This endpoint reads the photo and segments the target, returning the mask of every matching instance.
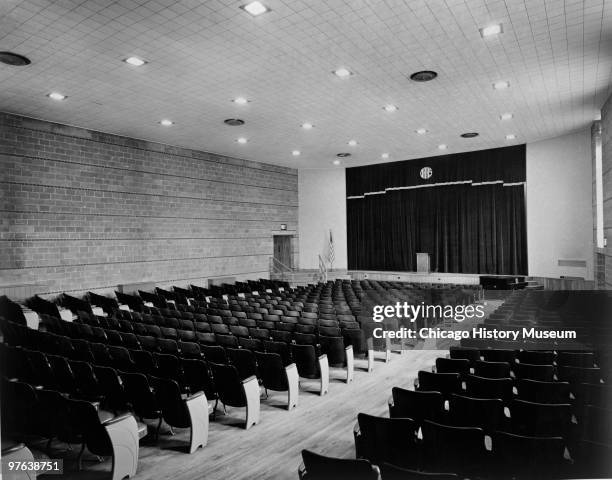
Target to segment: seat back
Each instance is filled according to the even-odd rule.
[[[513,381],[511,378],[495,379],[484,378],[473,375],[469,375],[465,377],[466,385],[466,395],[473,398],[492,399],[500,398],[505,402],[509,402],[513,396]]]
[[[440,424],[426,420],[422,426],[424,462],[428,467],[450,471],[465,472],[471,470],[477,470],[484,465],[487,454],[484,441],[484,433],[482,429],[470,427],[455,427]]]
[[[472,363],[476,361],[480,360],[480,353],[479,349],[475,348],[467,347],[450,347],[449,352],[450,350],[450,359],[466,359]]]
[[[420,370],[418,373],[418,384],[419,382],[418,390],[423,391],[437,391],[443,394],[443,396],[448,396],[453,393],[461,393],[461,382],[460,375],[456,373],[434,373]]]
[[[417,459],[415,454],[418,427],[414,420],[407,418],[388,418],[374,416],[359,412],[358,417],[359,433],[355,439],[356,443],[357,457],[366,459],[377,465],[387,462],[399,465],[412,465]]]
[[[517,384],[518,398],[525,401],[553,404],[569,403],[570,386],[568,382],[544,382],[527,379],[520,379]]]
[[[510,365],[506,362],[478,361],[474,363],[474,375],[481,377],[488,378],[506,378],[510,377]]]
[[[457,359],[437,358],[435,364],[437,373],[458,373],[463,375],[470,373],[470,361],[466,359]]]
[[[444,399],[442,393],[435,391],[417,391],[409,390],[398,387],[392,387],[392,393],[393,405],[390,409],[390,416],[393,418],[410,418],[416,421],[420,425],[425,420],[439,421],[442,417],[444,412]]]
[[[492,437],[492,444],[493,454],[499,469],[509,475],[516,476],[526,475],[526,478],[555,478],[558,471],[564,464],[564,457],[565,441],[560,437],[532,437],[503,432],[495,432]]]
[[[346,354],[344,348],[343,337],[330,337],[321,335],[319,338],[322,353],[325,353],[328,357],[329,365],[333,367],[341,367],[345,365],[346,359]]]
[[[286,373],[281,356],[275,353],[271,353],[255,352],[260,377],[265,388],[276,391],[287,391],[289,387]]]
[[[216,387],[219,398],[223,403],[229,406],[242,407],[246,407],[246,397],[238,371],[233,365],[225,365],[214,363],[209,363],[213,374],[213,380]]]
[[[179,428],[187,428],[191,426],[190,416],[186,404],[181,397],[181,392],[178,384],[175,380],[156,377],[151,377],[151,384],[155,391],[155,396],[160,407],[165,421],[170,425]]]
[[[329,457],[317,454],[308,450],[302,450],[302,454],[305,470],[304,480],[328,480],[332,479],[337,480],[378,480],[378,472],[374,469],[369,461],[362,459],[344,459]]]
[[[511,403],[511,414],[513,431],[521,434],[530,435],[565,436],[568,432],[570,426],[571,412],[571,404],[545,404],[516,399]]]
[[[503,427],[505,418],[504,413],[504,402],[500,399],[480,399],[454,394],[450,396],[449,405],[449,414],[453,425],[468,427],[477,427],[481,428],[486,432],[491,432]]]
[[[241,379],[243,380],[249,377],[257,374],[257,367],[256,358],[252,351],[245,349],[228,348],[226,352],[231,363],[237,370]]]
[[[291,344],[291,351],[293,360],[296,364],[298,370],[299,376],[307,378],[317,378],[320,376],[315,347],[312,345]]]

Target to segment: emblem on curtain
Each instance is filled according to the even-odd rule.
[[[432,177],[433,172],[431,167],[423,167],[420,171],[420,177],[423,179],[428,179]]]

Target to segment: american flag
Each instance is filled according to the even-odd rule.
[[[330,265],[330,269],[332,268],[335,258],[334,245],[332,233],[331,229],[330,228],[329,235],[328,258],[328,260]]]

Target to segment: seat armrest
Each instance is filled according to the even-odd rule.
[[[358,421],[356,421],[353,429],[353,433],[355,437],[359,437],[361,434],[359,425]]]
[[[101,422],[104,426],[112,425],[123,421],[128,418],[133,417],[132,413],[127,412],[119,415],[117,415],[105,421]]]
[[[203,396],[205,395],[203,391],[199,391],[191,395],[187,395],[185,399],[183,400],[190,401],[201,396]]]
[[[298,475],[300,480],[306,480],[307,478],[307,472],[305,466],[303,462],[301,462],[298,468]]]
[[[257,382],[257,377],[253,375],[249,377],[243,380],[242,379],[242,384],[245,385],[250,382],[254,381]]]
[[[419,386],[418,378],[415,378],[413,383],[414,387],[414,390],[417,390]]]

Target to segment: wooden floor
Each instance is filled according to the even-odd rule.
[[[352,430],[359,412],[388,416],[387,401],[393,386],[411,386],[418,370],[431,368],[437,356],[445,356],[448,351],[414,350],[392,354],[390,363],[383,363],[381,353],[372,373],[365,372],[366,361],[357,359],[354,382],[348,385],[341,380],[343,371],[332,369],[329,393],[321,398],[316,392],[317,381],[302,380],[298,407],[289,413],[283,406],[287,395],[270,391],[269,399],[262,399],[261,422],[246,432],[240,425],[244,416],[244,409],[231,408],[227,416],[218,415],[216,422],[211,422],[208,446],[190,455],[184,452],[188,442],[189,430],[181,430],[171,437],[166,426],[162,427],[162,435],[157,443],[143,438],[141,444],[137,480],[169,479],[180,480],[204,479],[208,480],[251,479],[297,479],[297,470],[301,460],[300,451],[305,448],[328,455],[350,458],[355,456]],[[110,460],[100,463],[90,454],[86,455],[82,471],[76,473],[74,461],[78,447],[74,446],[65,462],[66,475],[62,478],[77,479],[110,479]],[[58,444],[57,448],[64,449],[65,445]]]

